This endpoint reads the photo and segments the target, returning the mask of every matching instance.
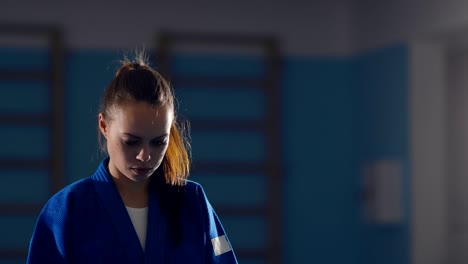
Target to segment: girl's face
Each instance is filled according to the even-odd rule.
[[[153,107],[149,104],[145,102],[129,102],[115,107],[109,112],[110,117],[104,118],[103,114],[99,114],[99,127],[107,142],[107,148],[110,159],[109,164],[109,170],[112,176],[123,181],[129,180],[133,182],[145,182],[161,164],[167,149],[169,142],[169,135],[174,116],[172,108],[168,106]]]

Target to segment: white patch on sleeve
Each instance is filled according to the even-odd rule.
[[[231,248],[224,234],[222,236],[211,239],[215,255],[216,256],[218,256],[224,253],[231,251]]]

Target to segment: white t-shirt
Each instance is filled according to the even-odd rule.
[[[134,208],[128,207],[126,206],[127,211],[133,224],[135,230],[137,234],[141,244],[143,251],[145,250],[146,234],[147,229],[147,225],[148,207],[142,208]]]

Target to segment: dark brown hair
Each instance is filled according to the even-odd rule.
[[[174,112],[174,120],[171,126],[167,151],[161,165],[161,169],[164,175],[166,183],[176,186],[183,186],[189,174],[190,162],[190,146],[188,138],[184,133],[187,128],[180,126],[176,120],[175,102],[173,90],[167,81],[156,71],[147,64],[145,54],[141,52],[135,55],[135,59],[131,60],[126,58],[121,62],[121,66],[107,88],[104,92],[99,111],[106,119],[112,118],[111,112],[113,108],[128,102],[145,102],[155,107],[166,105],[172,108]],[[106,152],[106,142],[102,134],[98,132],[98,139],[102,150]]]

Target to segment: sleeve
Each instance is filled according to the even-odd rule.
[[[206,220],[206,228],[205,232],[207,244],[206,252],[207,260],[206,264],[238,264],[237,260],[231,244],[219,218],[207,198],[203,190],[200,185],[200,198],[205,208]]]
[[[63,264],[67,263],[67,246],[67,226],[70,218],[68,215],[67,204],[64,204],[51,200],[46,205],[41,212],[39,216],[30,242],[27,260],[27,264],[51,263],[58,264]]]

